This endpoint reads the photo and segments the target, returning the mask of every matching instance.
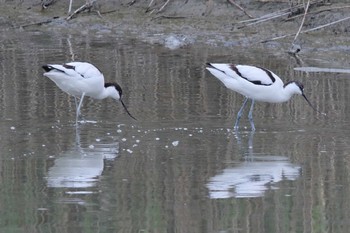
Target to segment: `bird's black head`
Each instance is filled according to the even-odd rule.
[[[297,81],[293,81],[300,89],[303,93],[304,90],[304,86],[301,82]]]
[[[132,116],[130,112],[128,110],[122,99],[122,90],[120,86],[118,85],[120,84],[114,83],[105,83],[104,87],[106,88],[111,87],[113,87],[118,91],[119,95],[119,99],[123,106],[129,116],[135,120],[136,120],[136,118]]]
[[[44,72],[48,72],[52,70],[52,67],[48,65],[43,65],[42,68],[46,71]]]
[[[291,82],[287,82],[284,86],[285,87],[289,85],[293,85],[297,86],[300,90],[301,93],[300,93],[312,109],[317,112],[323,115],[327,115],[326,114],[319,111],[314,107],[304,93],[304,86],[301,82],[297,81],[289,81]]]
[[[210,68],[215,68],[210,64],[212,63],[207,62],[206,65]]]
[[[111,87],[114,87],[118,92],[121,99],[122,96],[122,90],[119,84],[115,83],[105,83],[104,86],[105,88],[113,86]]]
[[[299,93],[299,94],[303,95],[304,91],[304,86],[301,82],[297,81],[290,81],[284,84],[284,88],[288,87],[286,86],[293,87],[293,85],[296,89],[295,88],[295,93]],[[300,94],[299,92],[300,90]]]

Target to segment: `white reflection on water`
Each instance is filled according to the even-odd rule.
[[[234,198],[241,198],[258,197],[263,196],[265,191],[270,187],[268,186],[283,180],[294,180],[300,175],[300,166],[290,163],[288,158],[280,156],[258,156],[250,157],[252,160],[244,162],[234,167],[224,169],[222,173],[210,178],[207,187],[209,191],[210,198],[215,199],[236,197]]]
[[[119,142],[115,142],[110,144],[106,144],[100,143],[84,148],[80,145],[80,139],[79,132],[77,132],[77,137],[76,146],[69,150],[57,156],[58,158],[54,160],[54,165],[49,169],[47,179],[47,186],[58,188],[62,187],[71,188],[83,188],[94,187],[103,171],[104,167],[104,163],[105,159],[112,160],[117,157],[119,149]]]
[[[317,72],[334,73],[350,73],[350,69],[346,69],[332,68],[313,67],[297,67],[293,69],[297,71],[312,72]]]

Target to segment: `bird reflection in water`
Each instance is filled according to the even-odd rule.
[[[300,165],[292,164],[287,157],[278,155],[262,154],[253,152],[253,142],[254,132],[250,132],[248,139],[248,147],[242,147],[242,141],[241,134],[237,130],[235,134],[239,146],[249,152],[243,154],[245,158],[242,162],[235,164],[235,166],[228,167],[224,169],[218,174],[210,178],[206,185],[209,191],[209,197],[213,199],[230,198],[244,198],[261,197],[270,187],[278,182],[285,180],[295,180],[299,177],[301,168]]]
[[[47,179],[47,186],[58,188],[62,187],[69,188],[87,188],[96,186],[100,176],[103,172],[105,160],[113,160],[118,156],[119,148],[119,142],[115,142],[108,144],[100,143],[88,146],[82,146],[80,138],[80,128],[76,127],[76,145],[72,148],[56,156],[53,167],[49,168]]]

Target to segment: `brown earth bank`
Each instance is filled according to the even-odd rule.
[[[350,39],[350,3],[346,1],[335,1],[315,0],[311,1],[291,0],[286,1],[264,0],[247,0],[243,1],[225,0],[146,0],[116,0],[94,1],[74,0],[71,13],[72,17],[68,19],[68,1],[58,0],[37,0],[15,1],[1,1],[0,30],[4,32],[15,30],[49,30],[57,32],[84,35],[91,33],[132,37],[150,43],[157,43],[173,49],[189,45],[204,44],[212,46],[229,47],[241,47],[245,48],[256,47],[295,52],[300,48],[301,52],[316,51],[327,51],[344,53],[347,59],[341,58],[349,66]],[[87,9],[77,14],[73,14],[78,9],[86,4]],[[301,31],[295,39],[301,25]],[[307,7],[307,15],[303,14]],[[292,49],[292,44],[298,45]]]

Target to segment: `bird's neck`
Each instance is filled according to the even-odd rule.
[[[119,95],[115,89],[114,87],[106,87],[108,88],[104,88],[96,98],[97,99],[104,99],[110,97],[115,99],[119,99]]]
[[[120,98],[118,91],[116,90],[114,86],[109,86],[111,87],[105,87],[101,93],[100,95],[100,99],[104,99],[105,98],[110,97],[114,99],[119,100]]]
[[[281,102],[283,102],[287,101],[295,94],[301,94],[299,93],[300,89],[293,83],[292,83],[285,85],[282,92],[279,94],[281,95],[280,98]]]

